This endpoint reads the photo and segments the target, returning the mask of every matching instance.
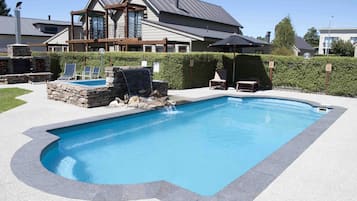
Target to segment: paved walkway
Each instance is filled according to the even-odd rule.
[[[262,193],[255,200],[257,201],[357,201],[357,161],[355,156],[357,152],[357,99],[308,94],[274,90],[254,93],[254,95],[273,96],[303,99],[318,102],[324,105],[334,105],[348,108],[344,115],[333,125],[289,167]],[[13,155],[20,147],[32,139],[22,134],[26,130],[33,127],[94,116],[119,112],[125,110],[123,109],[105,107],[90,109],[81,108],[60,102],[51,101],[46,99],[46,88],[44,84],[34,85],[24,84],[16,85],[0,85],[0,88],[9,87],[19,87],[32,90],[35,92],[19,97],[29,103],[4,113],[0,113],[0,201],[61,201],[70,199],[48,194],[28,186],[17,179],[11,171],[10,162]],[[204,88],[180,91],[170,91],[171,95],[193,98],[217,94],[238,94],[233,89],[226,91],[210,90]],[[240,93],[245,95],[248,93]]]

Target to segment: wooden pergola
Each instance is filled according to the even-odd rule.
[[[128,38],[129,36],[129,28],[128,23],[129,25],[129,19],[128,15],[129,11],[143,11],[147,9],[145,6],[135,4],[131,4],[127,1],[124,1],[126,2],[115,4],[109,5],[105,7],[106,13],[108,13],[108,10],[113,9],[111,10],[123,11],[123,12],[125,16],[125,37]]]
[[[167,48],[168,41],[166,37],[162,40],[150,41],[144,41],[138,38],[129,38],[129,11],[144,11],[147,9],[146,6],[136,4],[132,4],[127,0],[122,3],[108,5],[104,7],[105,11],[97,11],[89,9],[80,10],[71,12],[71,32],[69,38],[70,50],[73,51],[75,44],[85,44],[85,49],[87,52],[89,48],[89,44],[104,43],[106,51],[110,50],[109,49],[109,45],[115,45],[124,46],[127,52],[129,45],[149,45],[160,44],[164,45],[165,52]],[[123,11],[125,18],[125,23],[124,28],[125,38],[115,38],[109,39],[109,10],[114,11]],[[89,18],[95,16],[100,16],[104,17],[105,21],[104,34],[104,38],[96,38],[94,39],[90,38],[89,29]],[[74,20],[75,15],[83,17],[86,25],[85,28],[85,33],[86,39],[75,39]]]
[[[105,24],[104,35],[107,39],[108,37],[108,13],[107,9],[106,12],[92,10],[88,9],[83,9],[85,10],[72,11],[71,14],[71,30],[70,37],[68,42],[69,42],[71,48],[70,49],[72,52],[74,49],[74,41],[76,41],[75,37],[74,22],[74,16],[78,15],[84,17],[85,25],[86,23],[85,32],[86,38],[85,40],[79,39],[76,40],[82,41],[82,45],[84,43],[86,47],[85,48],[87,52],[88,50],[88,45],[90,40],[89,29],[89,17],[98,16],[104,16],[105,20]],[[109,44],[106,44],[106,49],[108,49],[107,45]]]

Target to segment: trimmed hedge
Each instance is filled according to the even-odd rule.
[[[260,83],[261,89],[270,89],[273,87],[283,87],[296,88],[308,92],[314,92],[318,93],[325,92],[325,78],[326,76],[325,67],[327,63],[332,63],[333,67],[329,83],[328,94],[334,95],[356,97],[357,95],[357,59],[344,57],[316,57],[307,60],[301,57],[287,56],[263,55],[236,55],[236,80],[259,79]],[[154,79],[167,80],[171,89],[184,89],[202,87],[208,86],[209,80],[213,78],[217,64],[220,60],[227,70],[228,82],[232,84],[232,76],[233,54],[229,53],[192,53],[188,54],[176,53],[154,53],[132,52],[115,52],[103,54],[103,66],[139,66],[142,60],[148,61],[148,66],[155,62],[160,62],[160,72],[154,74]],[[78,73],[80,73],[84,65],[97,66],[101,66],[101,55],[95,52],[87,53],[74,53],[33,53],[37,55],[47,54],[50,58],[51,64],[51,71],[58,77],[60,72],[63,72],[64,63],[76,63]],[[269,61],[275,61],[275,68],[273,74],[273,83],[269,78]],[[193,63],[193,67],[189,66]],[[102,75],[104,75],[103,69]]]
[[[331,74],[327,94],[333,95],[355,97],[357,96],[357,59],[348,57],[316,57],[306,60],[300,57],[264,56],[262,56],[267,70],[268,72],[268,66],[269,60],[275,60],[275,67],[273,75],[273,87],[288,87],[297,88],[307,92],[313,92],[318,93],[325,92],[326,73],[325,68],[326,64],[331,63],[333,69]]]

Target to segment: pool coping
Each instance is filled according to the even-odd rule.
[[[104,115],[72,121],[32,128],[24,132],[24,134],[34,139],[22,147],[17,151],[11,161],[11,167],[16,177],[28,185],[49,193],[65,197],[78,199],[99,201],[126,200],[144,199],[155,198],[162,200],[178,201],[185,200],[214,201],[222,200],[247,201],[253,200],[315,141],[326,130],[347,110],[343,107],[331,106],[327,106],[331,111],[305,130],[247,172],[236,179],[215,195],[210,197],[202,196],[165,181],[160,181],[149,183],[130,185],[99,185],[91,184],[70,180],[54,174],[43,167],[40,161],[41,154],[43,149],[59,138],[47,132],[49,130],[80,124],[144,112],[144,110],[133,110],[122,112],[115,114]],[[233,97],[244,98],[251,97],[272,98],[304,102],[316,107],[322,107],[319,103],[298,99],[270,96],[251,95],[247,96],[239,95],[216,95],[195,99],[188,99],[188,102],[194,102],[221,97]]]

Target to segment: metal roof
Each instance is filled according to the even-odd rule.
[[[147,22],[153,24],[164,27],[181,32],[192,35],[198,37],[204,38],[219,39],[225,39],[235,33],[231,32],[225,32],[207,29],[198,28],[194,27],[179,25],[172,24],[154,21],[147,20],[143,20],[143,23]],[[270,45],[268,42],[256,39],[252,37],[239,35],[241,36],[241,37],[246,39],[255,43],[259,43],[263,45]]]
[[[196,18],[204,20],[216,22],[220,23],[239,27],[243,27],[242,25],[220,6],[199,0],[144,0],[145,1],[154,6],[154,8],[160,12],[164,12],[178,15]],[[122,2],[124,0],[101,0],[105,5],[109,5]],[[179,9],[176,5],[177,1],[179,1]]]
[[[320,34],[329,34],[327,33],[334,34],[357,34],[357,28],[356,28],[350,27],[352,28],[322,28],[319,30]]]
[[[148,0],[161,12],[165,12],[185,16],[206,20],[235,26],[242,27],[242,25],[238,22],[227,12],[220,6],[199,0]],[[179,1],[179,9],[176,5],[176,1]]]
[[[300,50],[314,50],[314,48],[309,44],[301,37],[297,36],[295,36],[295,44],[296,48],[298,48]]]
[[[38,19],[26,18],[21,18],[21,33],[22,35],[35,36],[42,36],[46,37],[55,35],[53,34],[47,34],[42,32],[33,25],[40,24],[45,24],[59,26],[69,26],[70,22],[63,21],[49,20]],[[15,24],[16,18],[14,17],[4,16],[0,16],[0,34],[5,35],[15,35],[15,30],[16,22]],[[75,25],[77,26],[81,26],[81,24],[76,23]]]

